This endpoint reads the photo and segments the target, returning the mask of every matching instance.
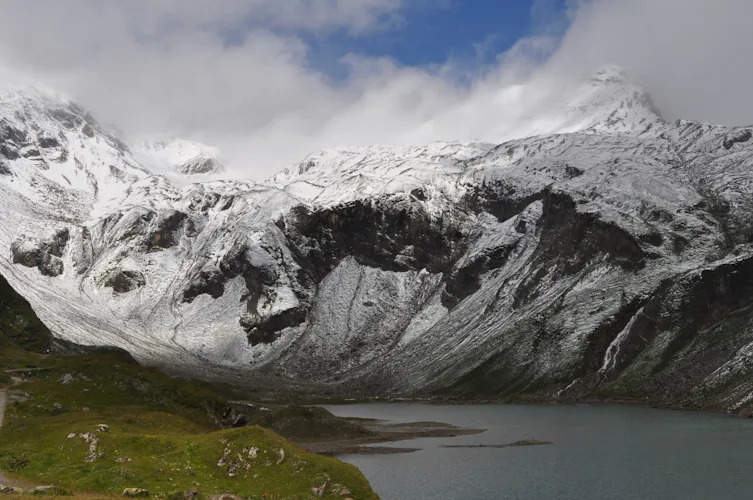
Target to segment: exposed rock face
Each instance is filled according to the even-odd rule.
[[[69,232],[66,228],[48,235],[45,239],[40,239],[23,235],[14,242],[11,247],[11,252],[13,256],[13,262],[28,267],[36,267],[43,275],[51,277],[59,276],[64,273],[63,252],[69,239]]]
[[[112,147],[123,154],[129,151],[127,145],[107,130],[89,113],[75,103],[53,100],[39,94],[33,95],[22,93],[15,93],[11,97],[16,105],[20,102],[24,107],[32,108],[41,115],[40,120],[35,123],[29,120],[19,120],[18,115],[12,116],[7,115],[0,118],[0,156],[10,160],[22,158],[30,158],[44,164],[43,168],[49,169],[49,162],[66,161],[69,154],[67,132],[77,132],[90,139],[100,139],[105,141]]]
[[[218,161],[210,157],[198,156],[175,168],[180,173],[186,175],[209,174],[220,173],[224,171],[224,169]]]
[[[178,244],[180,240],[181,233],[184,232],[189,236],[193,235],[195,229],[193,223],[186,214],[175,210],[164,210],[152,222],[148,230],[146,241],[146,245],[149,251],[153,251],[170,248]]]
[[[144,286],[146,283],[144,276],[141,272],[130,270],[116,270],[105,281],[104,286],[111,288],[117,293],[127,293]]]
[[[753,412],[753,386],[746,375],[753,367],[753,323],[748,313],[753,272],[753,139],[750,130],[681,121],[666,124],[655,112],[648,97],[612,68],[589,78],[583,90],[546,118],[558,125],[535,136],[500,143],[437,143],[425,146],[354,148],[318,153],[263,183],[219,181],[177,187],[166,176],[150,175],[80,109],[36,102],[38,128],[12,118],[0,100],[4,145],[0,183],[0,247],[10,248],[14,264],[0,261],[0,269],[64,341],[83,346],[94,344],[126,349],[138,359],[197,375],[267,388],[325,393],[576,399],[596,395],[646,398],[662,403]],[[172,170],[205,150],[179,140],[145,149]],[[50,236],[49,227],[68,227]]]
[[[456,210],[435,215],[428,212],[424,204],[411,196],[397,195],[383,199],[361,200],[310,212],[306,207],[296,207],[289,218],[284,218],[278,222],[297,253],[297,260],[305,262],[305,266],[317,281],[333,270],[345,257],[354,257],[360,264],[381,269],[398,271],[426,269],[431,272],[447,272],[464,251],[464,236],[462,232],[463,214]]]
[[[183,295],[183,302],[192,302],[198,295],[207,294],[214,299],[221,297],[224,293],[225,289],[224,285],[227,280],[226,276],[218,268],[214,268],[201,271],[189,284]]]
[[[263,317],[256,313],[247,313],[241,316],[240,321],[240,325],[248,334],[248,338],[251,345],[255,346],[262,343],[267,344],[273,343],[278,338],[281,331],[287,328],[300,325],[306,320],[308,309],[304,307],[298,307],[278,312],[268,316]]]
[[[753,131],[746,129],[738,130],[731,133],[726,137],[723,143],[724,148],[728,150],[732,148],[735,144],[744,143],[750,141],[753,136]]]
[[[753,337],[753,312],[749,310],[753,299],[753,259],[750,255],[743,257],[732,257],[717,265],[693,271],[668,281],[648,300],[622,340],[621,357],[613,364],[611,376],[616,377],[615,390],[621,393],[653,398],[659,395],[666,404],[680,404],[692,407],[743,407],[753,392],[753,384],[744,373],[745,360]]]

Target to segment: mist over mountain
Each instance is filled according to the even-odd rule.
[[[521,121],[544,114],[565,88],[577,87],[582,78],[605,64],[617,64],[629,70],[633,80],[649,91],[662,115],[670,121],[681,118],[733,126],[749,125],[753,79],[746,50],[753,42],[747,21],[753,15],[751,3],[744,0],[567,0],[535,0],[532,31],[502,53],[489,53],[482,39],[478,43],[479,58],[453,57],[421,65],[404,64],[393,58],[344,49],[323,63],[313,41],[340,36],[346,45],[379,32],[386,38],[416,28],[422,17],[410,18],[410,12],[441,10],[446,3],[405,0],[338,1],[298,0],[285,3],[269,0],[229,0],[219,7],[196,0],[169,0],[132,2],[76,0],[63,4],[49,0],[33,0],[0,4],[0,62],[33,76],[39,82],[68,93],[107,123],[116,123],[128,137],[178,137],[217,147],[231,178],[263,180],[315,150],[376,144],[418,145],[436,141],[484,141],[498,143],[524,136],[517,132]],[[35,28],[33,38],[26,32],[32,24]],[[14,77],[0,74],[2,83]],[[566,3],[564,12],[555,6]]]

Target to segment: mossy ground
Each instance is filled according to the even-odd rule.
[[[23,350],[19,346],[0,337],[0,387],[8,386],[11,382],[11,378],[12,374],[6,372],[5,370],[16,369],[22,368],[34,371],[41,368],[44,369],[52,363],[50,357]]]
[[[11,388],[4,426],[0,431],[0,467],[5,473],[34,484],[53,484],[67,490],[117,496],[130,487],[147,489],[152,496],[168,497],[196,487],[201,496],[229,492],[249,498],[316,498],[311,488],[327,482],[324,498],[342,498],[364,499],[377,498],[362,475],[355,467],[327,457],[306,453],[270,430],[255,426],[222,430],[221,419],[230,406],[208,386],[170,378],[156,371],[143,368],[116,354],[103,354],[73,357],[44,356],[11,350],[0,352],[2,368],[8,368],[15,363],[45,367],[33,373],[32,381]],[[82,435],[96,431],[101,423],[108,426],[107,431],[98,431],[94,461],[86,462],[92,450]],[[345,496],[339,494],[344,487],[351,492]]]

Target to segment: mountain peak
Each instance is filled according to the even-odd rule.
[[[119,195],[126,185],[148,174],[130,156],[127,146],[114,134],[100,123],[87,111],[64,95],[35,85],[27,85],[17,79],[10,81],[0,78],[0,177],[0,181],[54,209],[75,217],[87,217],[95,205],[106,203]]]
[[[218,174],[223,172],[224,168],[218,159],[220,153],[218,149],[198,142],[174,137],[169,138],[151,139],[144,140],[134,147],[137,157],[141,162],[157,171],[167,171],[184,175],[197,175]]]
[[[663,118],[656,108],[651,97],[645,89],[631,80],[624,69],[616,65],[606,65],[588,77],[585,82],[575,93],[569,105],[568,116],[582,120],[579,126],[579,130],[603,133],[642,133],[663,122]]]
[[[6,67],[0,66],[0,101],[4,102],[16,100],[51,101],[65,104],[69,104],[73,102],[70,96],[64,93],[43,84],[31,76],[10,69]]]
[[[614,84],[622,85],[627,84],[632,84],[627,71],[622,67],[617,65],[609,64],[602,67],[590,76],[589,81],[595,86]]]

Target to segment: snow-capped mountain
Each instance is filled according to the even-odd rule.
[[[602,394],[747,411],[753,399],[753,382],[746,374],[753,366],[753,314],[753,128],[730,128],[684,121],[666,123],[655,111],[649,97],[617,68],[608,68],[587,79],[543,115],[520,124],[530,136],[497,143],[440,143],[409,147],[376,146],[317,152],[265,182],[214,181],[184,185],[153,173],[145,152],[172,168],[198,155],[180,142],[142,148],[135,155],[76,104],[30,91],[5,92],[0,101],[0,248],[6,248],[0,272],[26,299],[57,337],[79,344],[121,346],[142,361],[196,375],[262,387],[341,393],[492,397],[519,396],[567,399]]]
[[[173,137],[168,139],[155,139],[139,141],[134,148],[135,157],[153,171],[173,172],[187,176],[191,176],[223,173],[225,169],[219,160],[220,153],[218,149],[201,143]]]
[[[148,176],[149,172],[131,158],[127,146],[104,128],[84,109],[62,96],[47,93],[34,89],[0,88],[0,134],[2,138],[0,157],[0,170],[8,187],[63,217],[79,218],[95,212],[104,204],[123,197],[125,192],[132,183]]]

